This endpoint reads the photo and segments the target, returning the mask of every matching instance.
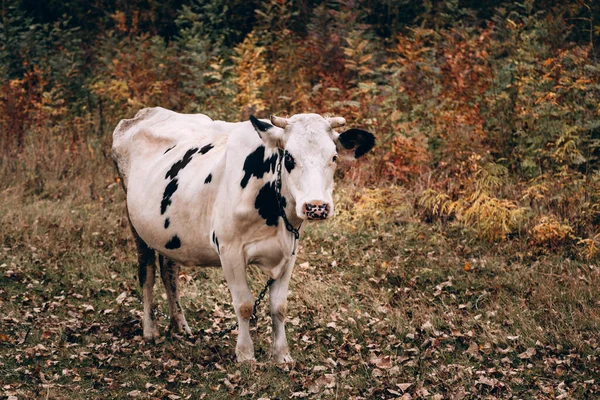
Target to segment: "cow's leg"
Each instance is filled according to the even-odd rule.
[[[278,279],[274,281],[270,289],[270,309],[272,320],[273,335],[272,342],[272,356],[276,363],[290,363],[294,361],[290,354],[285,331],[285,321],[287,309],[287,300],[289,283],[292,273],[295,261],[295,256],[288,263],[283,274]]]
[[[236,347],[237,362],[254,361],[254,348],[249,329],[249,323],[252,315],[254,303],[254,298],[248,286],[246,274],[246,264],[244,258],[236,255],[232,256],[225,254],[223,250],[221,252],[221,261],[225,277],[232,296],[232,300],[238,323],[238,335]]]
[[[176,333],[183,333],[191,335],[191,331],[184,316],[182,308],[180,304],[180,295],[178,287],[179,273],[180,266],[168,258],[161,255],[159,255],[160,270],[163,283],[166,291],[170,312],[170,329]]]
[[[135,238],[138,254],[138,275],[143,294],[143,338],[148,341],[152,340],[159,337],[159,332],[154,317],[154,312],[152,298],[152,294],[155,281],[155,262],[156,260],[155,251],[151,248],[140,238],[135,229],[131,226],[132,232]]]

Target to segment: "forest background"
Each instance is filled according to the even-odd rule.
[[[600,63],[600,1],[349,0],[131,0],[2,0],[0,12],[0,248],[0,369],[10,372],[3,388],[7,397],[54,392],[58,399],[80,382],[92,396],[108,389],[154,397],[246,391],[246,395],[374,397],[488,396],[509,397],[516,394],[553,398],[598,394],[598,333],[600,329],[600,230]],[[149,359],[166,370],[152,374],[157,382],[145,387],[110,375],[111,363],[66,360],[64,344],[99,345],[98,339],[77,332],[93,329],[128,343],[140,337],[135,329],[123,337],[118,331],[139,323],[135,302],[108,306],[121,291],[134,300],[139,294],[133,275],[134,254],[116,174],[110,161],[111,132],[119,121],[150,105],[230,121],[307,112],[344,116],[351,126],[373,131],[378,141],[372,154],[356,164],[343,164],[338,172],[336,221],[308,229],[297,272],[321,292],[297,294],[291,317],[326,304],[340,316],[353,307],[367,317],[362,328],[359,317],[333,317],[315,311],[310,327],[298,322],[292,349],[308,337],[303,328],[337,332],[302,352],[323,354],[302,356],[289,385],[272,383],[279,370],[264,366],[263,386],[252,389],[251,370],[237,370],[233,363],[198,371],[209,383],[195,389],[178,382],[200,377],[186,369],[189,376],[163,384],[173,367],[166,359],[184,360],[176,342],[164,360]],[[215,317],[215,304],[228,308],[227,291],[209,301],[190,292],[187,306],[199,315]],[[353,383],[340,361],[326,351],[334,344],[351,347],[358,355],[353,373],[363,384]],[[198,291],[198,280],[221,281],[218,272],[187,271],[180,277]],[[337,283],[349,286],[358,298],[329,288]],[[64,315],[50,305],[64,301],[70,305]],[[82,316],[80,322],[65,322],[70,312]],[[213,357],[195,349],[198,360]],[[82,297],[69,295],[78,286]]]

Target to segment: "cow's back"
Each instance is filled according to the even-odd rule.
[[[211,118],[203,114],[181,114],[159,107],[141,109],[134,118],[121,120],[113,132],[112,157],[127,188],[132,162],[138,159],[150,161],[174,146],[188,142],[211,140],[210,136],[216,134],[210,129],[203,128],[213,122]]]

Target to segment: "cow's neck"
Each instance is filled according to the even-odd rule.
[[[278,163],[278,167],[276,168],[275,181],[276,184],[278,179],[281,179],[281,194],[285,200],[285,207],[283,207],[283,211],[288,221],[295,229],[299,229],[302,221],[296,214],[296,201],[291,192],[287,183],[287,176],[284,171],[283,164],[283,151],[279,151],[277,163]]]
[[[282,185],[281,192],[282,196],[286,199],[286,205],[284,210],[286,217],[291,224],[295,229],[299,229],[303,219],[298,218],[296,211],[296,202],[288,188],[289,188],[284,175],[282,178]]]

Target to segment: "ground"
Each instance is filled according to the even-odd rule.
[[[47,183],[43,195],[32,193],[26,185],[12,185],[0,193],[0,396],[8,399],[127,398],[259,399],[316,398],[362,399],[593,398],[600,396],[598,335],[600,326],[600,268],[593,263],[570,259],[568,254],[547,251],[531,252],[518,236],[500,243],[485,243],[444,221],[431,223],[421,218],[411,191],[401,187],[364,188],[341,184],[336,190],[338,214],[333,221],[309,225],[302,238],[289,298],[287,333],[295,365],[277,366],[269,361],[270,320],[266,298],[259,309],[259,320],[253,331],[258,362],[235,364],[235,331],[221,338],[213,334],[235,323],[229,294],[220,268],[184,268],[181,274],[184,307],[195,337],[191,339],[166,334],[168,304],[159,278],[156,287],[162,338],[154,345],[142,342],[140,291],[136,275],[134,242],[128,227],[121,187],[108,172],[106,182]],[[267,281],[265,275],[251,267],[249,275],[255,295]]]

